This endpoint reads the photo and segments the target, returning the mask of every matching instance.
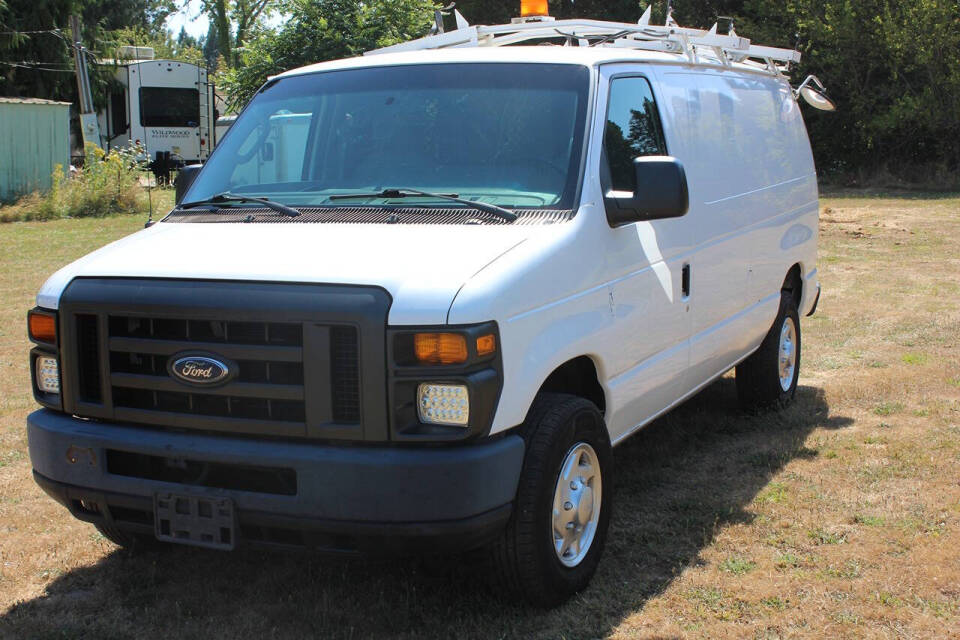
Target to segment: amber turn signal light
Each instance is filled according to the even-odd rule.
[[[448,333],[419,333],[414,335],[414,350],[416,358],[422,364],[458,364],[466,362],[468,355],[466,339],[463,335]]]
[[[45,313],[31,311],[28,316],[28,326],[29,336],[32,341],[52,344],[56,344],[56,321],[55,316]]]
[[[486,356],[496,352],[496,339],[494,334],[488,334],[483,336],[478,337],[476,341],[477,352],[478,356]]]
[[[548,0],[521,0],[521,17],[532,17],[547,16],[549,15],[548,6]]]

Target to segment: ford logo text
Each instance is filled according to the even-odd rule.
[[[216,358],[200,355],[178,355],[171,358],[168,364],[168,368],[171,375],[185,382],[196,385],[212,385],[223,382],[230,378],[232,374],[231,366],[223,361]]]

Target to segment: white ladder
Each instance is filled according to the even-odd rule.
[[[209,155],[212,142],[211,129],[210,103],[209,98],[209,85],[207,73],[205,70],[198,66],[198,79],[197,83],[199,95],[199,134],[197,142],[198,146],[198,157],[201,161],[205,160]]]
[[[774,75],[780,75],[789,70],[790,64],[799,62],[802,56],[798,51],[764,46],[753,45],[749,39],[738,36],[732,29],[725,35],[719,34],[716,23],[710,30],[684,28],[673,23],[661,26],[649,24],[651,11],[650,6],[637,24],[580,19],[556,20],[546,17],[516,19],[510,24],[488,26],[471,25],[456,11],[457,29],[367,52],[363,55],[422,50],[473,47],[494,47],[562,40],[563,46],[588,46],[622,48],[663,52],[686,57],[691,63],[718,64],[730,66],[735,63],[743,63]]]

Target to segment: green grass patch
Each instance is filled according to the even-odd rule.
[[[808,538],[818,545],[833,545],[842,544],[847,541],[846,534],[842,533],[834,533],[818,527],[818,528],[808,531],[807,534]]]
[[[22,451],[18,450],[12,450],[0,456],[0,469],[8,465],[19,461],[23,459],[24,455]]]
[[[890,607],[901,607],[904,603],[900,598],[888,592],[883,591],[879,592],[875,592],[874,597],[875,601],[882,605]]]
[[[718,606],[722,603],[723,597],[723,593],[720,589],[713,587],[697,587],[688,591],[687,596],[688,600],[713,608]]]
[[[863,568],[858,560],[853,559],[846,561],[843,565],[837,566],[831,565],[822,571],[822,576],[826,577],[846,579],[853,579],[861,577],[863,573]]]
[[[731,556],[722,561],[719,567],[721,571],[735,575],[743,575],[751,571],[756,568],[756,563],[748,559],[737,556]]]
[[[778,482],[771,482],[768,486],[758,497],[758,501],[762,503],[771,503],[780,504],[786,501],[788,496],[786,483]]]
[[[852,521],[856,524],[873,527],[882,526],[884,525],[884,518],[877,516],[873,516],[862,514],[857,514],[853,517]]]
[[[902,356],[901,360],[905,363],[911,365],[922,365],[926,364],[929,360],[929,356],[925,354],[921,353],[907,353]]]
[[[790,552],[785,552],[778,555],[775,560],[775,566],[779,569],[785,569],[798,568],[803,565],[803,560],[798,556]]]
[[[786,609],[787,603],[782,599],[778,596],[771,596],[761,600],[761,604],[766,607],[772,609],[776,611],[782,611]]]
[[[902,403],[894,402],[885,402],[874,407],[873,412],[875,415],[882,416],[889,416],[898,413],[904,409],[904,405]]]

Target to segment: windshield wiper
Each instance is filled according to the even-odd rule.
[[[518,218],[517,214],[506,209],[493,204],[460,198],[458,194],[446,194],[427,192],[409,188],[398,188],[394,189],[385,189],[379,192],[338,194],[329,196],[329,200],[372,198],[380,198],[393,199],[420,196],[447,200],[460,203],[490,213],[507,221],[512,222]]]
[[[262,198],[247,196],[235,195],[228,192],[224,192],[213,196],[208,199],[179,204],[179,209],[189,209],[207,205],[213,205],[236,202],[237,203],[250,202],[254,202],[262,204],[266,207],[290,217],[298,217],[300,212],[291,207]]]

